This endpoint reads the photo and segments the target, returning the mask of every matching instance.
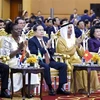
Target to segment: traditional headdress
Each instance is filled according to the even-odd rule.
[[[72,23],[70,23],[62,25],[60,30],[61,38],[62,36],[65,40],[68,47],[70,47],[74,45],[75,43],[75,34],[74,27]],[[72,31],[71,38],[69,40],[67,33],[68,35],[67,31],[68,33],[68,27],[71,26],[72,27]]]

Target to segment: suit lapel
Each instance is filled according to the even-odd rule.
[[[34,36],[33,39],[37,47],[38,48],[42,48],[40,43],[36,36]],[[43,36],[43,40],[46,46],[47,41],[48,40],[44,37]]]
[[[34,36],[34,39],[36,40],[34,40],[38,48],[41,48],[41,46],[36,36]]]

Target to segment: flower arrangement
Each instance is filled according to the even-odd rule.
[[[32,64],[39,62],[38,61],[38,59],[36,55],[30,55],[28,59],[27,57],[27,63]]]
[[[2,55],[4,56],[0,56],[1,63],[2,62],[6,64],[7,64],[10,59],[10,57],[6,55]]]
[[[91,61],[94,61],[92,62],[96,63],[100,62],[100,55],[96,53],[94,53],[92,58]]]

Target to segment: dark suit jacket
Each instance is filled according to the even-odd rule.
[[[42,16],[37,16],[38,19],[41,18],[43,23],[44,20],[44,17]]]
[[[89,16],[84,14],[84,15],[81,16],[81,20],[84,21],[85,21],[87,18],[90,22],[91,20]]]
[[[48,31],[49,38],[50,38],[51,32],[56,33],[54,27],[53,26],[49,28]]]
[[[71,22],[74,17],[74,14],[71,14],[70,16],[70,20]]]
[[[91,22],[96,18],[96,14],[94,14],[89,18],[91,18]]]
[[[77,27],[75,27],[75,37],[77,38],[81,36],[82,35],[82,31]]]
[[[48,31],[49,38],[50,38],[51,32],[56,33],[54,27],[53,26],[49,28]],[[58,31],[60,28],[61,27],[58,27]]]
[[[43,56],[44,53],[45,55],[46,51],[42,46],[41,48],[41,45],[36,36],[32,37],[30,40],[29,38],[28,45],[29,49],[31,54],[35,54],[38,55],[38,47],[40,51],[42,56]],[[48,49],[48,51],[50,55],[50,60],[53,61],[55,60],[52,58],[52,57],[55,51],[53,48],[49,48],[51,49]],[[47,37],[43,37],[44,43],[46,44],[48,40],[48,38]]]
[[[48,35],[48,32],[51,27],[49,26],[47,26],[45,30]]]
[[[95,38],[90,38],[88,41],[88,48],[90,52],[94,52],[98,53],[98,52],[100,45],[100,40],[98,40]]]

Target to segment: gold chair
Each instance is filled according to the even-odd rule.
[[[66,55],[58,53],[56,53],[54,54],[55,58],[53,58],[57,61],[61,62],[66,63],[68,67],[67,74],[67,80],[68,80],[67,84],[64,84],[64,89],[66,89],[66,85],[68,85],[68,91],[70,91],[71,77],[71,67],[68,61],[70,57],[68,54],[66,57]],[[56,90],[56,79],[58,76],[58,72],[59,74],[58,70],[57,70],[51,68],[50,72],[51,70],[51,77],[54,77],[54,87]],[[66,59],[67,59],[67,60],[66,61]]]
[[[54,88],[56,91],[57,80],[57,76],[58,78],[59,71],[53,68],[50,68],[51,76],[53,79],[54,77]],[[63,62],[62,57],[63,55],[56,53],[55,53],[53,57],[54,57],[55,61]]]
[[[54,88],[55,91],[58,83],[57,82],[57,80],[58,77],[59,71],[53,68],[50,68],[51,78],[55,81],[53,82]],[[64,61],[65,56],[58,53],[55,53],[53,57],[55,60],[55,61],[64,62],[65,60]],[[47,86],[44,80],[45,92],[47,90]]]

